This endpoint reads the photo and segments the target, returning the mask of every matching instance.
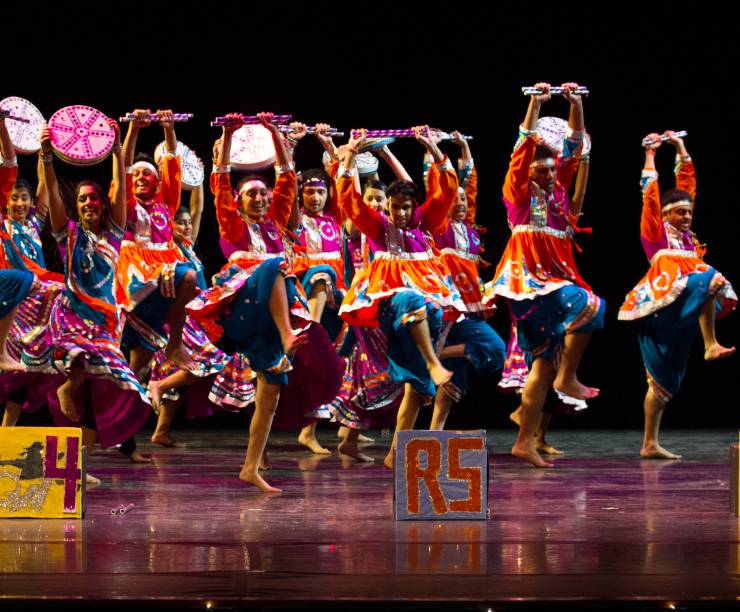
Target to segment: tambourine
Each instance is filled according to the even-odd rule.
[[[271,133],[263,125],[244,125],[233,133],[230,160],[230,165],[236,169],[250,171],[261,170],[275,163],[275,151]]]
[[[11,96],[0,101],[0,109],[10,112],[13,117],[23,118],[24,122],[8,117],[5,122],[12,142],[18,153],[25,154],[34,154],[40,149],[40,139],[43,126],[45,120],[39,109],[29,101],[19,97]]]
[[[385,146],[395,142],[395,138],[391,137],[377,137],[375,138],[367,138],[361,147],[360,146],[359,152],[373,151],[378,150]]]
[[[74,105],[60,109],[53,114],[48,123],[51,136],[52,147],[56,155],[61,159],[73,165],[85,166],[99,163],[106,159],[112,148],[115,138],[115,132],[107,123],[108,119],[102,112],[89,106],[79,105]]]
[[[566,135],[569,123],[565,120],[557,117],[542,117],[538,119],[537,133],[544,145],[551,149],[554,153],[559,154],[562,152],[563,141]],[[582,156],[586,156],[590,153],[591,145],[591,137],[585,132],[583,143]]]
[[[182,174],[181,178],[182,182],[182,188],[189,191],[197,188],[203,183],[204,177],[204,168],[203,163],[193,151],[183,143],[178,140],[176,150],[176,155],[180,157],[181,161]],[[159,165],[166,152],[166,142],[161,142],[156,148],[154,154],[155,160]]]

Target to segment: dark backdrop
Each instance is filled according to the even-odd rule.
[[[586,427],[640,426],[645,381],[633,325],[615,320],[624,295],[646,271],[647,264],[639,243],[641,137],[652,130],[688,129],[687,145],[698,169],[698,193],[694,230],[708,245],[707,260],[740,287],[737,259],[738,166],[735,123],[737,35],[726,14],[696,7],[684,14],[670,4],[528,3],[528,8],[482,8],[472,3],[379,3],[364,5],[316,2],[293,8],[281,3],[189,3],[130,6],[75,3],[8,14],[4,26],[12,44],[24,37],[29,48],[9,46],[3,52],[3,96],[18,95],[32,100],[47,117],[68,104],[89,104],[114,117],[140,106],[195,113],[195,120],[178,127],[178,136],[207,160],[217,131],[207,124],[212,117],[232,111],[289,113],[308,123],[326,121],[338,127],[396,128],[425,123],[474,135],[472,148],[480,176],[479,221],[488,227],[486,255],[495,264],[506,241],[508,231],[499,192],[510,151],[528,102],[518,89],[539,80],[582,82],[593,92],[585,101],[586,124],[593,141],[591,175],[582,224],[592,226],[595,234],[578,238],[584,250],[579,258],[582,274],[608,302],[606,329],[595,336],[582,366],[582,381],[602,388],[601,396],[575,425]],[[667,426],[736,426],[738,359],[705,365],[698,339],[683,389],[671,405]],[[499,426],[516,402],[494,392],[496,378],[473,379],[473,390],[449,424]],[[222,264],[209,195],[198,250],[211,273]],[[415,177],[420,178],[421,146],[409,140],[393,147]],[[321,147],[311,138],[298,148],[298,167],[318,166]],[[93,168],[60,170],[67,178],[95,177],[108,181],[108,163]],[[718,324],[721,342],[737,344],[737,314]],[[152,151],[161,138],[161,130],[152,127],[140,137],[140,149]],[[662,185],[671,183],[672,153],[659,152]],[[541,114],[566,116],[568,103],[554,98]],[[494,317],[493,325],[507,338],[507,318],[504,311]],[[25,159],[21,166],[24,176],[33,174],[33,159]]]

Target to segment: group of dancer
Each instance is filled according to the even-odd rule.
[[[570,108],[567,133],[557,150],[545,145],[537,131],[540,109],[551,97],[550,84],[538,82],[520,129],[502,191],[511,236],[491,280],[484,284],[479,274],[482,246],[476,219],[477,171],[468,143],[458,132],[452,135],[461,152],[456,170],[426,125],[412,129],[425,154],[424,189],[415,184],[387,145],[368,138],[366,129],[353,130],[348,144],[336,147],[327,124],[311,129],[325,150],[323,167],[296,170],[292,154],[309,129],[298,123],[285,135],[267,112],[257,116],[272,138],[276,157],[274,183],[255,173],[232,181],[230,161],[233,135],[245,122],[241,114],[228,115],[214,149],[210,183],[225,264],[209,286],[194,248],[204,208],[203,187],[193,189],[188,205],[181,205],[181,169],[172,111],[156,111],[166,142],[160,163],[136,151],[139,132],[151,124],[150,110],[136,110],[122,144],[116,121],[111,189],[86,180],[69,189],[57,178],[49,130],[42,133],[35,195],[29,182],[17,178],[17,157],[4,120],[0,118],[2,224],[0,232],[0,401],[5,403],[3,426],[14,426],[21,412],[48,406],[56,425],[81,426],[85,445],[117,446],[134,461],[145,461],[133,438],[154,410],[158,415],[152,443],[172,447],[171,423],[180,404],[191,417],[254,406],[241,479],[266,492],[279,491],[262,478],[266,444],[275,417],[300,430],[298,441],[316,453],[328,453],[314,435],[318,420],[331,417],[341,425],[338,452],[362,462],[373,459],[362,452],[363,430],[395,423],[395,431],[413,428],[422,405],[433,405],[431,429],[443,429],[452,406],[466,394],[468,369],[484,375],[502,371],[502,387],[520,389],[521,405],[514,416],[520,431],[511,452],[539,468],[552,466],[540,455],[558,453],[544,441],[550,416],[542,412],[549,395],[575,406],[599,395],[599,390],[579,382],[577,371],[592,333],[604,326],[605,303],[579,274],[573,244],[585,195],[589,161],[583,152],[585,129],[582,99],[574,82],[561,87]],[[733,355],[715,339],[715,320],[734,309],[737,299],[727,279],[703,261],[703,251],[690,228],[697,182],[683,139],[668,132],[649,135],[642,178],[643,206],[640,234],[650,268],[619,309],[619,319],[640,320],[638,336],[648,379],[642,457],[678,458],[660,445],[658,435],[663,410],[681,385],[696,328],[702,333],[707,361]],[[654,157],[664,140],[676,149],[676,187],[660,195]],[[47,269],[41,237],[46,215],[63,262],[64,274]],[[512,318],[512,333],[507,345],[486,320],[504,303]],[[366,151],[373,150],[396,177],[389,186],[379,180],[378,160]],[[394,466],[395,436],[384,465]]]

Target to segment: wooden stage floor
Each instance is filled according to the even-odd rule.
[[[238,431],[187,431],[178,433],[186,448],[160,449],[143,442],[149,437],[140,433],[140,450],[153,454],[153,465],[133,465],[114,450],[94,453],[90,469],[104,484],[89,489],[84,520],[0,520],[0,610],[95,607],[105,600],[117,602],[116,609],[178,609],[297,608],[309,605],[320,608],[453,609],[480,610],[539,606],[562,609],[600,607],[617,600],[622,609],[700,609],[730,606],[740,599],[738,521],[729,511],[729,445],[737,439],[734,431],[665,431],[664,445],[685,455],[683,461],[641,461],[637,455],[642,434],[636,431],[553,431],[550,441],[567,452],[553,470],[534,470],[507,454],[514,437],[513,430],[491,432],[490,520],[478,522],[395,522],[392,517],[392,474],[379,464],[359,464],[331,455],[319,458],[296,444],[292,435],[277,433],[271,439],[269,481],[285,489],[281,495],[267,495],[245,486],[237,479],[246,436]],[[366,451],[380,461],[389,443],[374,431],[379,443]],[[111,516],[111,508],[133,502],[134,508],[124,516]],[[334,429],[320,432],[321,441],[334,446]]]

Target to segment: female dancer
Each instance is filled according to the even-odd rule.
[[[292,161],[282,138],[269,113],[259,114],[263,125],[271,132],[276,151],[278,174],[273,194],[273,202],[268,212],[266,187],[263,181],[249,177],[238,186],[238,201],[232,194],[228,164],[233,132],[241,126],[241,114],[230,115],[231,123],[224,127],[218,162],[211,177],[211,187],[214,194],[221,236],[231,251],[228,264],[214,279],[214,287],[202,293],[188,305],[188,313],[199,321],[215,341],[222,333],[232,340],[257,374],[257,385],[254,414],[251,421],[245,460],[239,478],[265,492],[280,492],[261,477],[259,469],[282,386],[287,383],[287,373],[291,368],[290,359],[303,341],[293,330],[293,325],[305,326],[311,323],[305,296],[290,269],[283,241],[289,218],[296,199],[296,178]]]
[[[97,183],[89,181],[78,182],[70,219],[60,194],[54,168],[49,129],[44,129],[41,140],[45,179],[50,199],[50,219],[56,239],[65,251],[65,289],[52,308],[48,334],[54,367],[69,378],[58,390],[57,394],[61,415],[57,414],[50,396],[50,405],[57,424],[72,426],[81,422],[86,445],[90,447],[96,434],[102,446],[108,447],[123,443],[132,444],[134,435],[149,417],[151,407],[145,391],[128,365],[120,349],[120,327],[119,308],[113,296],[118,253],[126,221],[124,166],[118,124],[110,119],[110,124],[117,134],[113,150],[113,201],[109,201],[107,195]],[[133,455],[134,449],[122,449],[127,455]]]

